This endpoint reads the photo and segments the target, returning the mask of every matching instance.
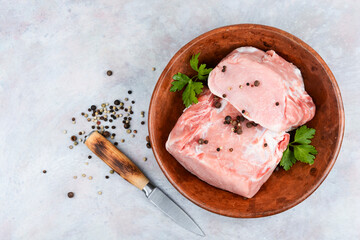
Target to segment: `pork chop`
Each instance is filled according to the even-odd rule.
[[[290,135],[284,132],[279,133],[268,130],[243,118],[238,110],[226,101],[220,99],[213,95],[209,90],[205,90],[198,98],[198,103],[193,105],[186,109],[177,122],[170,134],[166,143],[166,149],[170,153],[189,171],[207,183],[219,188],[250,198],[256,194],[262,185],[270,176],[281,159],[282,155],[288,144]]]
[[[210,74],[208,80],[208,85],[212,93],[230,102],[235,108],[244,113],[244,117],[257,123],[264,127],[276,132],[289,131],[311,120],[315,113],[315,106],[311,98],[305,90],[302,76],[300,71],[297,67],[283,59],[272,50],[265,52],[253,47],[241,47],[232,52],[217,65]]]

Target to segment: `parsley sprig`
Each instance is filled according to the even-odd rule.
[[[191,78],[184,74],[179,72],[173,76],[174,81],[172,82],[172,86],[170,89],[171,92],[181,91],[186,85],[186,87],[182,95],[182,99],[185,106],[188,107],[194,103],[198,103],[197,95],[201,93],[203,88],[203,83],[200,81],[206,81],[210,72],[212,71],[212,68],[206,68],[206,64],[201,64],[199,67],[199,59],[200,53],[192,56],[190,60],[190,64],[191,68],[197,72],[197,74]]]
[[[315,134],[315,129],[309,128],[305,125],[304,125],[297,129],[294,137],[294,141],[292,141],[284,152],[282,158],[280,162],[280,166],[282,166],[286,171],[290,169],[295,162],[298,161],[305,163],[310,164],[310,165],[314,163],[315,155],[318,153],[314,146],[310,145],[311,141]]]

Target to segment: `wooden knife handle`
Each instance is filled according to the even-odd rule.
[[[94,153],[122,177],[129,182],[141,190],[149,183],[148,179],[132,161],[128,158],[118,149],[102,135],[96,131],[93,131],[88,137],[85,142],[85,145]]]

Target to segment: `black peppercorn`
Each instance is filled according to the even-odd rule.
[[[238,128],[236,131],[237,134],[239,135],[243,133],[242,128]]]
[[[115,100],[114,103],[115,105],[119,105],[120,103],[120,101],[119,100]]]
[[[96,110],[96,106],[94,105],[92,105],[91,108],[91,110]]]
[[[70,192],[67,194],[69,198],[73,198],[74,197],[74,193],[72,192]]]

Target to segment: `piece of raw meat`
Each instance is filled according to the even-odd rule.
[[[199,96],[198,103],[193,105],[186,109],[179,119],[170,134],[166,143],[166,149],[189,171],[204,181],[216,187],[250,198],[254,196],[263,184],[270,176],[281,159],[282,155],[288,144],[290,135],[284,132],[279,133],[270,131],[260,126],[252,123],[246,120],[241,115],[231,104],[214,96],[209,90],[205,90],[203,94]],[[242,134],[234,133],[234,125],[241,123]],[[233,120],[238,118],[240,120],[228,124],[224,124],[226,116],[230,116]],[[221,107],[218,106],[221,101]]]
[[[268,129],[278,132],[291,130],[311,120],[315,113],[315,106],[311,98],[304,89],[304,85],[300,70],[297,67],[283,59],[272,50],[265,52],[253,47],[241,47],[232,52],[217,65],[210,74],[208,80],[208,85],[212,93],[227,100],[237,109],[243,113],[244,117],[255,122]]]

